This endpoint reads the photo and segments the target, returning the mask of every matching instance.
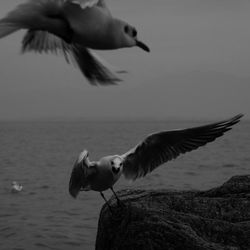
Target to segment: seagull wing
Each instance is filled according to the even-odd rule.
[[[97,171],[94,165],[90,164],[89,160],[88,159],[88,155],[87,151],[83,151],[83,152],[77,160],[74,165],[71,175],[69,185],[69,193],[70,193],[72,197],[76,198],[79,192],[83,190],[88,191],[86,190],[90,190],[90,181],[91,177],[96,174]]]
[[[175,158],[181,154],[194,150],[208,143],[213,141],[217,138],[223,135],[226,131],[230,130],[232,126],[240,121],[240,118],[244,115],[240,114],[232,118],[224,121],[202,126],[186,129],[159,132],[148,136],[144,141],[132,149],[122,156],[124,160],[123,165],[123,173],[127,179],[131,179],[135,180],[137,178],[142,177],[153,170],[160,165]]]
[[[60,38],[48,32],[44,31],[28,30],[23,39],[22,46],[22,52],[32,51],[40,53],[46,52],[44,53],[63,54],[68,64],[69,63],[72,63],[78,67],[86,78],[89,80],[90,84],[95,85],[112,85],[117,84],[117,82],[121,81],[105,62],[93,54],[87,49],[83,46],[74,43],[70,44],[66,42]]]
[[[67,0],[67,2],[69,2],[80,5],[81,8],[84,9],[88,7],[90,8],[96,5],[97,6],[107,9],[107,8],[106,4],[104,0]]]

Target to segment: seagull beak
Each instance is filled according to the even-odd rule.
[[[142,49],[147,52],[150,52],[150,50],[148,46],[142,42],[138,40],[136,40],[136,46],[140,47]]]
[[[119,168],[113,167],[112,168],[112,172],[116,174],[118,174],[120,170]]]

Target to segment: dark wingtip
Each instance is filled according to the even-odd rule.
[[[78,182],[72,181],[72,175],[71,177],[69,187],[69,192],[72,197],[76,199],[80,191],[81,187],[82,186],[76,183]]]
[[[69,191],[70,195],[74,198],[78,198],[77,197],[81,189],[82,185],[82,179],[84,178],[83,175],[83,171],[80,164],[79,165],[77,161],[74,165],[71,175],[69,185]]]
[[[240,123],[240,119],[245,115],[241,113],[231,118],[229,121],[231,125],[237,124],[239,121]]]
[[[239,120],[240,119],[245,115],[241,113],[235,116],[235,119]]]

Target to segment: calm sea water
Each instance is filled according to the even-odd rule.
[[[70,250],[94,249],[98,218],[103,201],[99,194],[95,192],[89,192],[81,193],[79,199],[75,200],[70,197],[68,191],[68,182],[73,164],[79,152],[86,147],[90,153],[90,159],[96,160],[105,155],[116,153],[124,153],[148,134],[156,131],[188,127],[202,124],[197,122],[50,122],[1,122],[0,127],[0,249],[51,249]],[[237,125],[223,137],[205,147],[184,155],[160,167],[146,177],[131,184],[122,179],[115,187],[116,191],[123,188],[133,188],[156,189],[160,188],[173,189],[207,189],[221,184],[233,175],[249,174],[250,166],[250,123],[242,122]],[[11,183],[14,179],[24,186],[24,190],[16,195],[10,192]],[[107,191],[105,196],[110,197],[111,193]]]

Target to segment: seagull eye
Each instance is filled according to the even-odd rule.
[[[129,28],[127,24],[124,28],[125,33],[128,33],[129,32]]]
[[[111,162],[111,166],[114,166],[114,162],[112,160]]]
[[[137,31],[134,29],[133,28],[132,35],[134,37],[138,36],[137,35]]]
[[[123,164],[121,163],[119,164],[120,168]]]

